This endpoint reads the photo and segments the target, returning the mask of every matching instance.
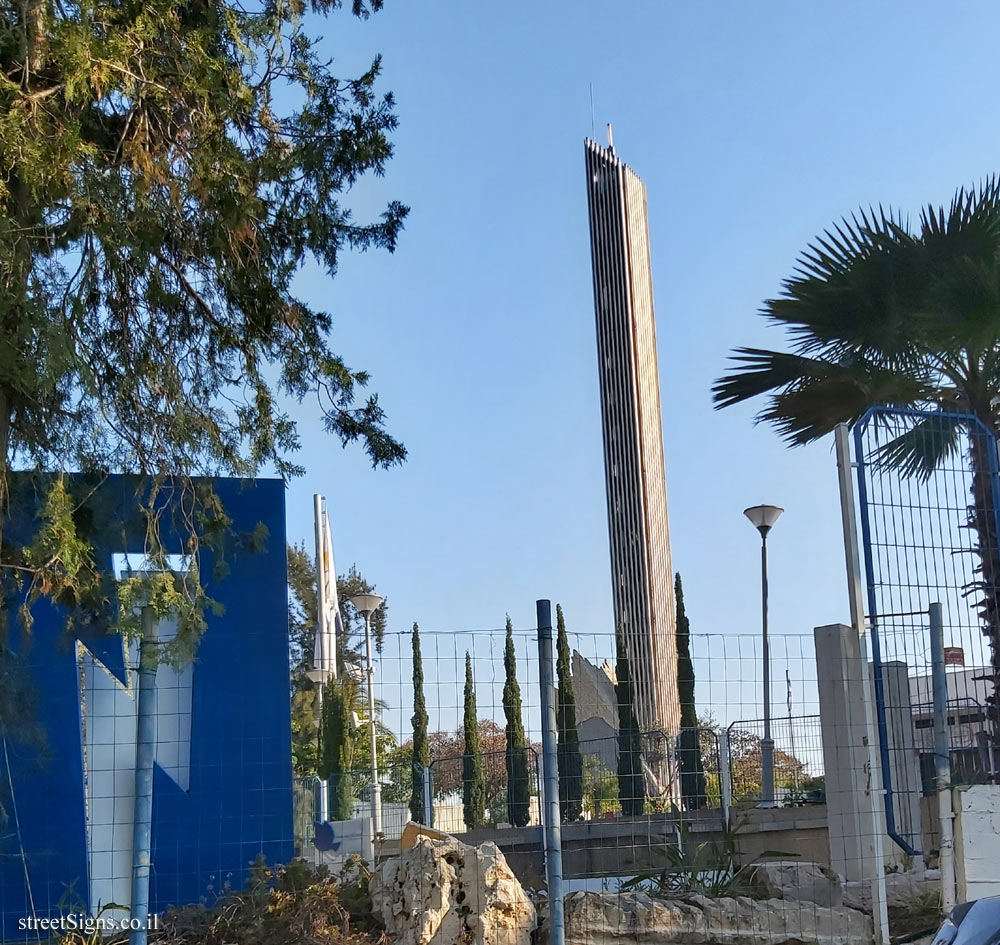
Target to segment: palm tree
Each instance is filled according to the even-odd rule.
[[[981,626],[990,643],[994,692],[990,700],[995,740],[1000,716],[997,695],[1000,691],[1000,562],[990,469],[995,468],[992,437],[1000,431],[1000,178],[994,176],[973,190],[959,190],[948,209],[929,206],[920,213],[917,226],[891,211],[862,211],[818,237],[803,253],[792,276],[784,281],[780,298],[765,301],[761,314],[787,329],[791,352],[739,347],[732,356],[737,365],[712,388],[717,409],[765,394],[768,399],[757,420],[772,423],[790,444],[803,444],[822,437],[842,421],[854,425],[871,406],[883,404],[931,412],[885,446],[882,459],[897,465],[908,475],[929,476],[940,463],[959,449],[964,430],[973,479],[970,518],[980,563],[977,582]],[[983,426],[963,421],[962,414],[975,416]]]

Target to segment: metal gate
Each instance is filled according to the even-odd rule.
[[[866,576],[872,679],[876,709],[887,832],[905,853],[918,854],[935,847],[936,837],[923,799],[934,792],[935,752],[929,607],[939,602],[947,688],[946,741],[952,784],[995,780],[996,719],[988,631],[1000,625],[1000,575],[997,536],[1000,531],[1000,486],[995,438],[982,422],[971,415],[881,407],[870,410],[853,429],[862,545]]]

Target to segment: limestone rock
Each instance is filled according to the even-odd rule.
[[[812,902],[822,906],[835,907],[843,905],[843,895],[840,878],[834,871],[818,863],[793,860],[774,860],[761,862],[754,867],[754,880],[763,895],[767,898]]]
[[[451,837],[441,840],[420,836],[411,848],[381,864],[369,884],[374,911],[380,915],[393,945],[530,945],[531,933],[537,924],[535,910],[495,843],[486,843],[474,848]]]
[[[873,940],[872,920],[862,913],[843,907],[828,907],[786,900],[754,900],[744,897],[711,900],[700,896],[690,896],[683,900],[662,900],[644,894],[576,893],[565,898],[566,945],[763,945],[800,945],[805,942],[821,945],[865,945]]]
[[[940,890],[940,872],[936,870],[915,870],[887,873],[885,878],[886,886],[886,900],[888,908],[903,909],[912,907],[914,900],[936,893]],[[871,913],[872,906],[871,883],[848,882],[843,884],[843,900],[845,905]]]

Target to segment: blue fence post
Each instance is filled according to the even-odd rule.
[[[549,940],[552,945],[565,945],[561,834],[557,754],[557,727],[551,611],[550,600],[537,600],[536,606],[539,659],[539,683],[541,695],[541,715],[543,762],[543,780],[542,787],[546,874],[549,905]]]
[[[143,631],[139,649],[139,662],[137,678],[137,724],[131,896],[130,905],[130,945],[146,945],[149,908],[149,889],[151,858],[151,831],[154,758],[155,754],[155,710],[156,676],[155,624],[151,608],[147,606],[142,615]]]
[[[867,582],[867,594],[872,655],[872,676],[880,761],[886,830],[888,835],[904,853],[912,856],[922,853],[900,834],[896,823],[894,794],[889,752],[880,636],[876,595],[871,532],[869,517],[865,454],[863,435],[871,419],[879,414],[880,408],[872,407],[858,422],[853,430],[857,468],[858,498],[861,515],[862,546]],[[890,408],[884,413],[895,413]],[[859,635],[864,627],[859,626]]]

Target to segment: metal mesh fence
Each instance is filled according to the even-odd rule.
[[[759,783],[762,656],[760,638],[749,635],[691,636],[692,659],[696,680],[695,704],[701,725],[690,731],[697,747],[697,763],[706,774],[710,807],[721,806],[719,732],[729,731],[734,797],[753,799],[753,770]],[[614,635],[580,635],[569,632],[579,751],[585,760],[582,778],[587,810],[595,810],[602,804],[601,782],[617,773],[621,751],[621,714],[616,687]],[[771,676],[783,681],[781,705],[774,710],[774,737],[778,747],[777,762],[789,783],[822,777],[815,661],[811,636],[771,637]],[[461,719],[465,652],[457,648],[454,635],[421,631],[425,690],[430,711],[429,737],[436,804],[456,801],[460,791],[463,736]],[[488,807],[501,804],[488,823],[501,823],[506,787],[504,756],[506,718],[503,701],[503,631],[469,634],[480,740],[483,750]],[[685,807],[679,782],[685,752],[692,754],[690,739],[683,732],[639,731],[635,764],[643,774],[646,801]],[[410,748],[412,699],[410,635],[387,635],[379,658],[381,681],[379,696],[387,705],[381,723],[395,732],[394,744],[405,753]],[[520,686],[520,704],[531,765],[530,792],[536,796],[541,734],[534,629],[513,633]]]
[[[887,831],[894,845],[909,856],[936,853],[941,840],[931,798],[938,792],[934,730],[934,668],[930,608],[940,604],[944,695],[947,708],[942,717],[945,764],[952,787],[990,782],[996,779],[995,739],[996,717],[990,637],[997,633],[997,465],[995,439],[973,417],[880,408],[854,430],[871,642],[872,684],[880,731],[881,775],[886,794]],[[933,468],[924,465],[924,457],[933,457]]]
[[[568,928],[614,915],[614,928],[600,927],[601,940],[628,939],[677,918],[661,912],[679,899],[745,897],[728,910],[769,942],[787,941],[788,929],[838,927],[868,935],[871,896],[857,876],[831,881],[828,869],[834,861],[860,867],[863,851],[846,848],[831,832],[826,793],[826,758],[844,733],[820,717],[822,675],[812,633],[770,637],[774,799],[763,798],[763,650],[758,634],[691,635],[689,642],[694,679],[693,726],[677,730],[640,728],[614,634],[577,634],[570,627],[566,639],[573,698],[572,746],[568,716],[558,712],[560,829]],[[275,890],[296,860],[337,877],[356,859],[387,864],[410,848],[415,797],[426,824],[471,845],[494,842],[544,917],[548,856],[542,758],[542,696],[536,628],[455,633],[425,628],[421,640],[429,765],[413,763],[414,713],[413,636],[387,632],[375,660],[380,831],[375,830],[373,783],[364,675],[355,673],[351,690],[348,763],[337,775],[343,796],[314,774],[292,778],[288,742],[257,745],[258,754],[196,765],[182,748],[201,722],[184,697],[184,674],[164,667],[157,725],[154,805],[168,812],[176,794],[209,778],[262,779],[263,765],[280,765],[288,774],[286,791],[255,790],[250,811],[245,793],[233,790],[239,809],[221,801],[184,843],[169,850],[153,842],[152,868],[158,905],[221,905],[242,889]],[[106,830],[96,802],[85,811],[89,858],[82,864],[53,863],[44,850],[22,847],[13,819],[5,827],[3,855],[24,860],[23,882],[3,887],[4,941],[25,940],[16,923],[25,917],[98,911],[129,896],[136,732],[97,692],[96,677],[84,671],[85,725],[111,738],[104,752],[85,738],[88,779],[95,801],[107,795],[113,822]],[[231,817],[252,828],[237,851],[220,849],[223,826]],[[766,908],[781,883],[800,891],[810,883],[823,885],[812,897]],[[426,862],[411,887],[432,898],[437,876]],[[924,704],[914,699],[912,727],[923,733]],[[651,897],[648,915],[635,916],[637,891]],[[48,893],[57,881],[70,891],[62,902]],[[118,720],[111,729],[94,724],[102,712]],[[724,923],[727,913],[714,907],[706,922]],[[833,914],[847,895],[858,910]],[[762,873],[771,861],[782,861],[784,873]],[[130,699],[127,688],[117,686],[113,700]],[[467,873],[463,883],[484,883],[483,875]],[[955,702],[957,726],[969,708]],[[17,798],[4,795],[4,808],[12,813]],[[293,704],[310,683],[298,681]]]
[[[656,679],[647,665],[639,688],[629,653],[666,653],[664,639],[636,648],[613,633],[567,633],[558,640],[558,690],[543,689],[538,628],[467,630],[427,627],[421,633],[422,671],[417,699],[413,633],[388,631],[379,641],[371,688],[356,637],[325,699],[287,651],[281,578],[262,618],[242,599],[228,601],[239,622],[242,660],[210,630],[193,665],[161,665],[140,674],[138,645],[102,636],[65,641],[53,620],[39,622],[46,660],[0,644],[0,941],[38,940],[66,931],[37,924],[71,916],[127,921],[137,878],[148,870],[150,907],[208,909],[217,925],[179,935],[217,945],[263,940],[252,910],[282,908],[319,880],[345,897],[296,917],[297,937],[312,941],[319,912],[343,922],[421,945],[433,934],[397,928],[402,915],[439,923],[447,940],[528,945],[536,911],[556,945],[555,863],[560,859],[567,939],[581,945],[644,938],[761,943],[866,941],[872,936],[873,899],[890,902],[895,933],[913,932],[907,915],[932,924],[941,866],[949,857],[950,787],[995,783],[996,708],[989,640],[1000,618],[995,443],[961,420],[931,473],[899,468],[899,438],[937,434],[926,416],[889,410],[859,427],[855,441],[870,634],[835,625],[770,637],[768,663],[758,632],[690,635],[684,679]],[[507,910],[490,907],[503,868],[489,844],[500,850],[528,900],[507,884]],[[448,837],[440,857],[420,837],[416,821]],[[151,639],[167,643],[177,628],[162,620]],[[33,686],[24,685],[24,666],[43,668]],[[867,724],[870,678],[877,728]],[[249,575],[275,585],[274,568]],[[679,694],[663,716],[662,693]],[[247,909],[247,927],[230,924]]]
[[[560,773],[561,788],[576,804],[564,802],[563,828],[568,888],[615,887],[648,867],[666,837],[675,842],[685,817],[718,834],[725,829],[731,809],[746,808],[751,820],[766,820],[754,807],[761,794],[762,641],[755,635],[691,636],[690,645],[696,683],[695,704],[699,726],[679,731],[636,731],[632,741],[622,735],[622,724],[635,717],[634,706],[621,705],[614,635],[569,634],[578,756],[575,768]],[[504,632],[500,630],[459,635],[422,630],[423,685],[428,706],[429,790],[433,798],[432,826],[450,834],[481,839],[487,834],[516,859],[531,859],[537,880],[543,869],[541,834],[529,832],[543,823],[540,793],[541,720],[535,630],[512,632],[527,757],[526,806],[517,823],[512,823],[506,744]],[[777,807],[790,811],[823,801],[823,757],[820,741],[815,660],[811,636],[776,637],[771,640],[771,676],[783,682],[781,704],[774,713]],[[412,750],[412,637],[408,634],[387,634],[379,657],[378,696],[384,706],[380,724],[394,735],[385,752],[394,759],[407,758]],[[407,805],[415,781],[411,763],[396,761],[381,770],[383,851],[395,850],[411,814]],[[466,652],[474,684],[482,789],[482,809],[471,816],[465,802],[473,786],[463,768]],[[317,808],[316,780],[297,795],[311,813]],[[359,816],[371,805],[370,794],[359,790],[353,799]],[[826,862],[820,829],[811,858]],[[633,775],[631,795],[622,797],[627,775]],[[308,816],[299,812],[296,823],[308,824]]]
[[[824,771],[820,715],[779,719],[772,722],[772,735],[775,741],[774,770],[775,799],[781,804],[789,806],[823,802],[825,798]],[[761,794],[760,774],[761,768],[760,743],[763,737],[763,719],[735,721],[727,731],[730,774],[734,802],[759,801]]]

